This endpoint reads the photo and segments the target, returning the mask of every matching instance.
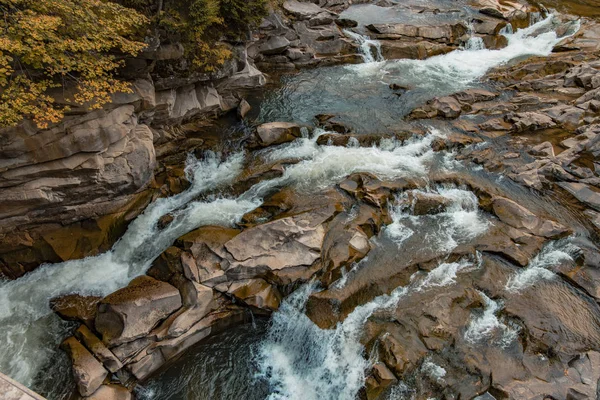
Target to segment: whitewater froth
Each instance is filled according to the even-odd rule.
[[[415,291],[425,291],[432,288],[448,286],[454,283],[459,272],[474,267],[470,260],[464,259],[453,263],[443,263],[424,276],[415,276],[408,286],[395,289],[391,294],[380,296],[365,304],[357,307],[341,322],[332,329],[320,329],[305,314],[305,306],[309,296],[317,287],[312,283],[298,290],[283,302],[279,310],[273,314],[271,326],[266,337],[257,348],[256,361],[259,370],[258,378],[267,380],[272,390],[269,400],[295,400],[300,398],[308,400],[342,400],[353,399],[364,383],[365,374],[370,365],[369,361],[364,355],[364,349],[360,341],[363,327],[370,316],[377,311],[395,308],[404,297]]]

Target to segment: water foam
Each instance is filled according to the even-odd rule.
[[[445,382],[444,378],[447,372],[444,368],[434,363],[430,360],[425,360],[421,366],[421,371],[428,376],[433,380],[439,384],[444,384]]]
[[[414,137],[403,142],[395,140],[383,139],[379,146],[363,147],[322,146],[317,144],[318,137],[327,132],[317,129],[315,135],[311,138],[301,138],[290,144],[281,146],[265,154],[265,158],[269,161],[281,161],[295,158],[303,160],[287,167],[282,177],[276,179],[274,184],[279,185],[291,184],[301,190],[320,190],[338,182],[345,177],[356,172],[369,172],[383,179],[390,179],[404,177],[422,177],[427,175],[434,160],[435,154],[431,147],[431,143],[440,133],[436,130],[432,130],[430,134]]]
[[[556,274],[548,269],[565,262],[574,262],[574,257],[580,249],[567,240],[562,241],[552,242],[545,246],[529,263],[526,268],[520,270],[508,280],[505,289],[510,292],[518,292],[534,284],[540,280],[550,280],[555,278]]]
[[[505,324],[498,318],[497,314],[502,308],[502,304],[489,298],[485,293],[478,291],[484,303],[483,313],[479,316],[472,319],[465,333],[465,340],[471,343],[491,343],[506,347],[512,343],[516,338],[518,334],[518,329],[510,327]]]
[[[320,329],[305,314],[305,306],[309,296],[316,288],[314,284],[309,284],[292,294],[273,315],[271,326],[267,335],[257,349],[256,362],[259,370],[258,377],[267,380],[273,390],[268,400],[295,400],[300,398],[308,400],[342,400],[353,399],[364,383],[365,373],[370,366],[369,360],[364,357],[364,349],[360,342],[363,326],[374,312],[397,307],[402,298],[414,291],[423,291],[436,287],[447,286],[454,283],[458,272],[471,267],[472,263],[466,260],[453,263],[443,263],[422,278],[416,277],[408,286],[395,289],[390,295],[382,295],[369,302],[354,309],[343,322],[337,324],[334,329]]]
[[[386,227],[386,234],[395,241],[400,248],[417,232],[427,239],[422,241],[424,248],[437,251],[448,252],[452,250],[460,244],[469,241],[486,232],[490,224],[479,209],[477,196],[468,190],[449,185],[441,185],[433,189],[406,191],[400,195],[391,211],[392,223]],[[408,199],[411,194],[426,197],[431,196],[442,197],[448,201],[444,211],[436,214],[428,215],[414,215],[414,202],[410,203]]]

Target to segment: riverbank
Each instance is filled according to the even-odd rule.
[[[55,312],[80,326],[62,345],[72,357],[78,392],[83,396],[129,397],[196,343],[251,319],[253,314],[273,317],[264,339],[257,344],[253,367],[272,395],[284,398],[376,398],[449,396],[471,398],[480,395],[533,398],[542,392],[557,398],[595,393],[600,312],[597,304],[595,270],[597,228],[595,155],[597,23],[523,8],[469,9],[466,24],[452,21],[466,16],[449,9],[409,7],[416,19],[432,11],[435,28],[412,21],[375,25],[367,19],[357,21],[356,32],[342,40],[361,50],[362,64],[322,67],[291,75],[261,102],[256,129],[248,125],[237,144],[213,155],[202,144],[179,171],[168,197],[155,198],[110,251],[97,256],[43,267],[0,288],[0,292],[15,311],[4,314],[3,334],[22,349],[8,364],[35,378],[45,361],[39,353],[55,351],[56,341],[74,328],[49,314],[48,301]],[[293,30],[302,33],[301,21],[319,31],[340,25],[318,14],[312,3],[301,3]],[[261,60],[273,60],[294,48],[290,42]],[[399,60],[381,60],[392,49],[403,49]],[[420,61],[404,59],[406,52],[414,53]],[[509,18],[515,18],[515,28],[506,28]],[[440,25],[435,18],[446,18],[447,25]]]

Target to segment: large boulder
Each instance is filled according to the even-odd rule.
[[[273,122],[260,125],[257,129],[257,136],[261,145],[264,146],[268,146],[292,141],[301,136],[301,130],[299,125],[293,123],[283,122]]]
[[[260,53],[267,55],[282,54],[290,45],[290,41],[284,36],[272,36],[265,42],[261,46],[259,50]]]
[[[63,342],[61,346],[67,353],[71,359],[73,373],[79,393],[83,396],[88,396],[94,393],[100,387],[107,376],[108,372],[96,358],[79,342],[73,337],[69,337]]]
[[[288,13],[301,20],[309,19],[323,13],[327,13],[327,10],[324,9],[313,3],[309,2],[302,2],[295,0],[286,0],[283,4],[283,9]]]
[[[135,279],[126,287],[117,291],[106,297],[99,303],[98,312],[95,323],[96,329],[102,336],[103,342],[110,346],[114,346],[140,338],[146,335],[162,320],[182,306],[182,301],[179,290],[168,283],[159,281],[147,276],[142,276]]]
[[[317,215],[302,215],[279,219],[244,231],[225,244],[225,248],[232,256],[234,260],[230,268],[245,273],[250,269],[260,269],[279,270],[292,267],[304,266],[308,267],[320,258],[320,250],[324,239],[325,229],[321,224],[328,216]]]

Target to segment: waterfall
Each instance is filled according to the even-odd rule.
[[[486,48],[484,43],[483,38],[476,36],[471,36],[465,45],[465,50],[473,50],[471,51],[483,50]]]
[[[369,37],[356,33],[349,30],[343,30],[344,34],[352,38],[359,44],[359,48],[360,54],[363,59],[365,63],[381,62],[385,60],[382,54],[381,48],[381,44],[379,41],[371,39]]]
[[[462,260],[457,262],[441,264],[422,279],[414,278],[408,286],[395,289],[390,295],[382,295],[363,305],[357,307],[340,323],[333,329],[320,329],[304,313],[306,303],[310,295],[317,287],[312,283],[298,290],[282,303],[281,307],[273,316],[271,325],[266,336],[257,349],[256,362],[259,370],[258,377],[268,381],[272,392],[268,400],[332,400],[353,399],[364,383],[365,373],[371,363],[364,356],[364,349],[360,342],[363,326],[375,311],[395,308],[404,297],[415,291],[425,291],[435,287],[444,287],[454,283],[458,273],[474,266],[469,261]]]
[[[469,38],[465,44],[464,47],[465,50],[485,50],[485,45],[482,37],[475,36],[475,30],[471,21],[467,25],[467,33],[469,36]]]
[[[505,34],[508,42],[507,46],[499,50],[481,49],[456,50],[446,54],[433,57],[423,60],[399,60],[387,62],[383,69],[390,74],[409,74],[414,81],[412,85],[424,88],[432,88],[452,86],[447,92],[462,90],[466,87],[482,77],[490,69],[508,62],[516,58],[527,56],[548,56],[556,44],[564,38],[559,38],[554,30],[555,24],[554,18],[551,14],[545,19],[527,28],[510,33],[507,28]],[[579,21],[574,21],[568,34],[573,34],[578,30],[580,25]]]
[[[326,132],[318,129],[313,136],[300,138],[291,143],[267,149],[258,155],[272,161],[300,158],[301,162],[288,166],[281,177],[260,182],[238,197],[211,196],[204,200],[195,200],[203,194],[225,188],[235,181],[243,169],[245,160],[241,152],[222,162],[217,154],[210,154],[202,160],[189,157],[185,173],[193,184],[185,191],[172,197],[158,199],[130,224],[126,232],[110,251],[94,257],[43,266],[17,280],[0,283],[0,344],[3,350],[0,354],[0,370],[29,387],[36,375],[55,352],[64,333],[64,323],[49,309],[49,299],[71,293],[104,296],[126,285],[132,279],[144,273],[154,260],[179,237],[201,226],[210,225],[231,226],[240,220],[243,215],[259,206],[264,196],[275,188],[289,186],[306,191],[315,191],[328,187],[355,172],[368,172],[386,178],[426,175],[435,156],[430,146],[437,133],[416,137],[408,141],[383,140],[379,147],[356,147],[322,146],[317,144],[318,136]],[[174,220],[161,231],[157,222],[166,214],[173,214]]]

